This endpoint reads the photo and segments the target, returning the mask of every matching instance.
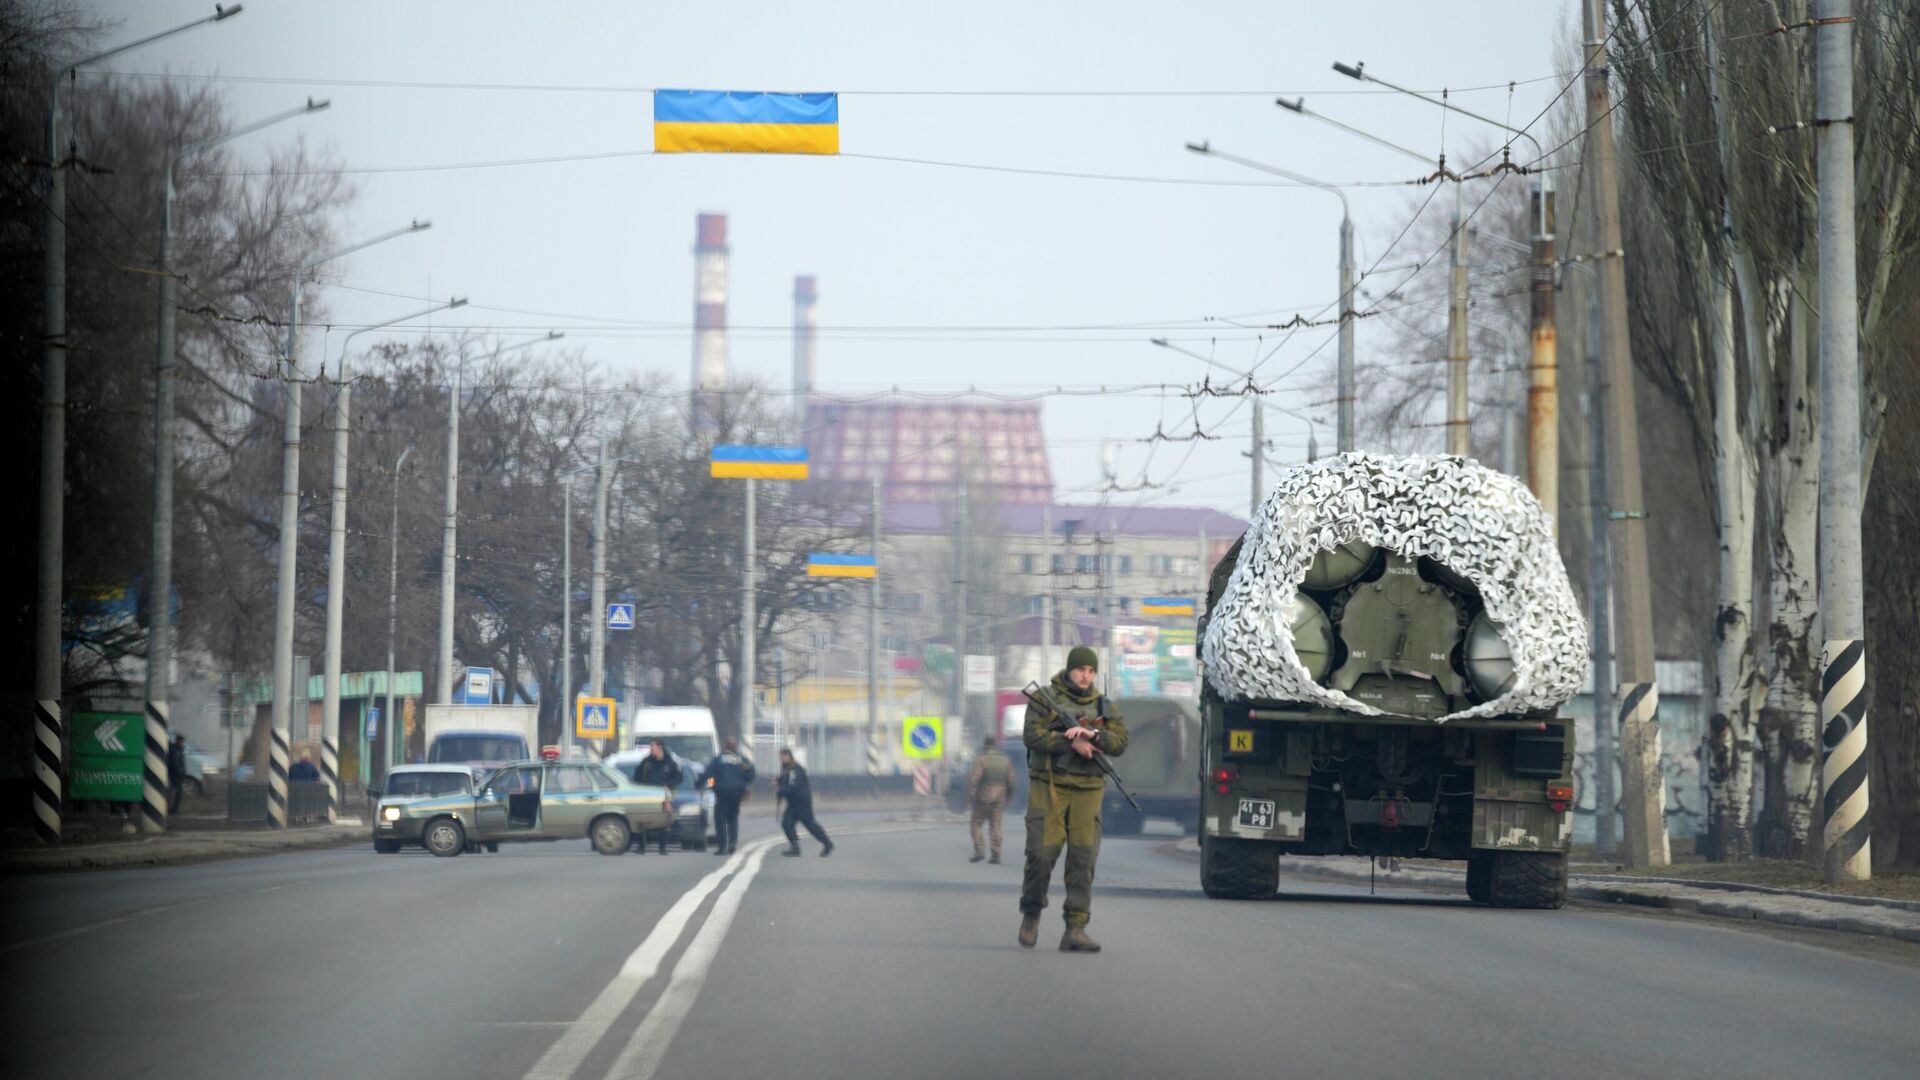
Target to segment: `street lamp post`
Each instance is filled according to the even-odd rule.
[[[397,633],[397,553],[398,531],[398,487],[401,470],[415,447],[410,443],[397,458],[393,467],[390,536],[390,568],[389,625],[385,689],[385,706],[387,730],[386,756],[388,767],[404,762],[404,727],[395,710],[396,700],[394,687],[395,673],[395,641]]]
[[[79,69],[174,35],[240,14],[242,6],[216,7],[215,14],[59,66],[49,87],[45,129],[48,174],[44,205],[44,319],[35,619],[35,734],[32,755],[35,836],[43,843],[56,844],[61,840],[64,776],[62,693],[62,637],[66,388],[66,349],[65,183],[61,123],[61,82]],[[164,777],[166,750],[165,717],[148,712],[144,772]]]
[[[1527,477],[1530,488],[1548,511],[1556,533],[1558,518],[1558,430],[1557,333],[1555,323],[1555,292],[1557,260],[1550,173],[1544,171],[1546,153],[1538,139],[1526,130],[1458,106],[1446,97],[1437,98],[1391,83],[1365,71],[1364,62],[1350,66],[1335,62],[1334,70],[1356,80],[1370,82],[1503,130],[1531,143],[1535,154],[1534,171],[1530,180],[1531,261],[1530,302],[1531,355],[1529,364]]]
[[[354,330],[345,336],[339,361],[333,413],[333,449],[323,697],[321,772],[326,789],[326,819],[331,822],[337,819],[339,799],[338,757],[342,627],[344,607],[344,572],[350,404],[349,347],[355,336],[466,304],[466,299],[455,297],[445,303],[387,321]]]
[[[430,222],[418,222],[365,240],[300,266],[292,277],[287,339],[283,442],[283,465],[274,654],[272,726],[269,767],[269,825],[284,829],[287,824],[287,772],[290,753],[294,615],[297,552],[301,402],[303,386],[299,368],[299,332],[301,288],[308,275],[322,265],[387,240],[430,228]]]
[[[1288,100],[1278,97],[1276,104],[1292,112],[1315,119],[1436,168],[1429,180],[1450,179],[1455,182],[1455,199],[1450,286],[1448,378],[1447,449],[1449,453],[1465,456],[1470,452],[1468,405],[1468,366],[1470,362],[1467,297],[1468,254],[1461,203],[1459,177],[1447,170],[1444,155],[1437,160],[1306,108],[1303,99]]]
[[[174,170],[179,158],[192,151],[211,148],[283,121],[328,108],[329,101],[309,99],[306,104],[229,131],[222,136],[165,153],[161,190],[161,229],[157,262],[159,274],[155,376],[153,503],[146,694],[147,735],[163,748],[167,747],[170,722],[169,690],[172,664],[171,623],[174,437],[174,387],[172,373],[176,350],[177,279],[173,265],[173,226]],[[166,829],[168,810],[167,754],[156,754],[143,770],[142,832],[159,833]]]
[[[1348,198],[1337,186],[1293,171],[1269,165],[1213,149],[1207,142],[1186,144],[1187,150],[1281,177],[1333,195],[1340,200],[1343,214],[1339,232],[1339,347],[1337,405],[1337,452],[1346,453],[1355,449],[1354,406],[1356,391],[1354,368],[1354,293],[1357,283],[1354,261],[1353,229]]]

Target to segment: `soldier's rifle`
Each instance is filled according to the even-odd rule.
[[[1069,719],[1035,682],[1031,682],[1021,691],[1028,701],[1050,718],[1044,729],[1062,733],[1078,723],[1070,723]],[[1092,759],[1123,798],[1136,812],[1142,812],[1141,806],[1127,790],[1107,755],[1095,747],[1092,754]]]

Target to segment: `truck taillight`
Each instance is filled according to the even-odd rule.
[[[1233,783],[1239,779],[1239,774],[1237,768],[1229,766],[1213,769],[1212,777],[1215,782],[1215,789],[1218,794],[1223,795],[1231,794]]]
[[[1574,798],[1574,787],[1569,784],[1549,784],[1546,789],[1550,809],[1555,812],[1561,812],[1565,811]]]

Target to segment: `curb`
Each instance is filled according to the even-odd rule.
[[[261,831],[175,833],[136,841],[77,845],[35,850],[16,850],[0,854],[0,871],[7,873],[50,873],[177,865],[338,846],[367,841],[372,833],[366,824],[301,828],[277,834]]]
[[[1754,889],[1727,882],[1702,883],[1679,880],[1620,879],[1616,876],[1573,874],[1569,884],[1569,897],[1598,903],[1625,904],[1723,918],[1885,937],[1920,943],[1920,905],[1896,900],[1883,902],[1869,897],[1840,897],[1770,887]],[[1372,872],[1369,868],[1331,859],[1282,856],[1279,861],[1282,873],[1359,883],[1370,881],[1404,887],[1464,890],[1464,871],[1419,868]],[[1179,843],[1181,850],[1197,851],[1198,843],[1189,840]]]

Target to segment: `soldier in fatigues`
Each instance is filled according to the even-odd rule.
[[[1055,707],[1053,715],[1030,702],[1025,718],[1024,742],[1027,748],[1030,779],[1026,817],[1027,836],[1024,880],[1020,906],[1023,916],[1018,938],[1022,948],[1036,945],[1040,913],[1045,908],[1052,871],[1064,845],[1066,852],[1064,919],[1066,926],[1060,945],[1062,951],[1097,952],[1101,946],[1086,934],[1100,832],[1100,807],[1107,780],[1093,757],[1096,750],[1113,757],[1125,752],[1129,738],[1123,719],[1107,700],[1093,688],[1098,658],[1092,649],[1080,645],[1070,651],[1066,667],[1040,695]],[[1064,731],[1047,730],[1058,719],[1068,725]]]
[[[973,852],[970,862],[977,863],[983,860],[982,826],[987,824],[992,863],[1000,864],[1003,838],[1003,816],[1010,786],[1011,762],[990,736],[985,739],[981,753],[976,759],[967,781],[966,798],[971,809],[970,830]]]

